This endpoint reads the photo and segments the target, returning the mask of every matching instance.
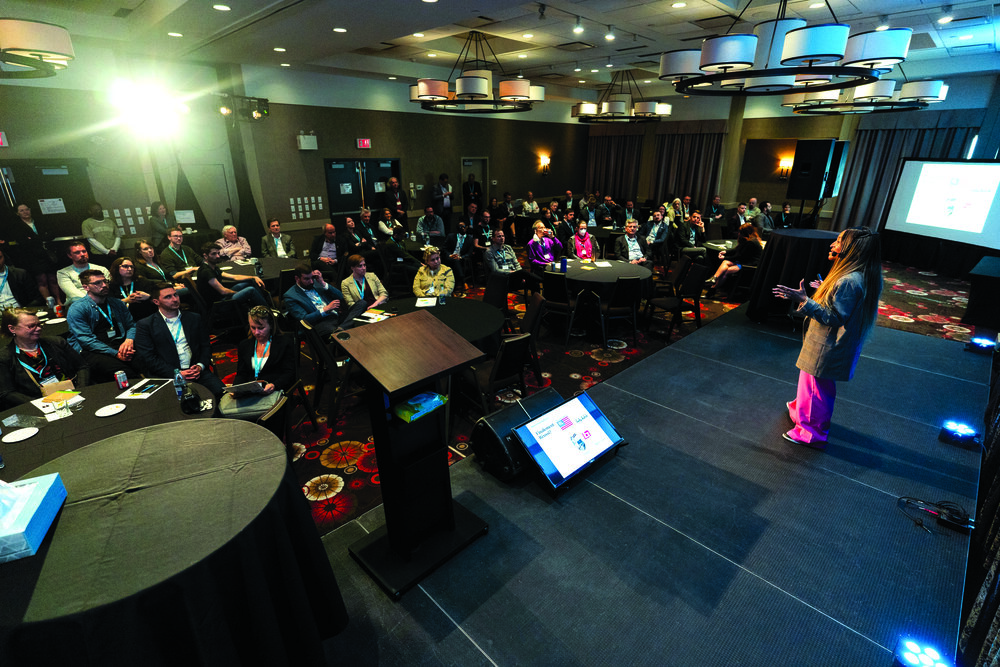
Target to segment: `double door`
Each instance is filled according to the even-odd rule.
[[[325,158],[324,169],[328,193],[330,215],[357,214],[362,207],[373,208],[381,205],[387,182],[391,177],[400,178],[400,162],[399,158],[379,159],[335,159]]]

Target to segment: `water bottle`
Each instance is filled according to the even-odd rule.
[[[49,311],[55,313],[56,300],[53,296],[46,297],[46,305]]]
[[[253,258],[255,265],[255,274],[260,278],[263,274],[263,269],[262,264],[259,258]]]
[[[186,380],[179,369],[175,369],[173,383],[178,401],[181,401],[185,392],[187,384]]]

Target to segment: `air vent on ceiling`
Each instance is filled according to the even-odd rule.
[[[125,18],[129,16],[134,10],[130,8],[121,7],[112,15],[116,18]]]
[[[629,65],[630,67],[638,69],[658,69],[659,65],[659,61],[641,60],[642,61],[630,62]]]
[[[645,48],[645,45],[636,44],[636,45],[631,46],[615,50],[619,53],[624,53],[640,49]]]
[[[561,79],[565,78],[569,76],[569,74],[562,74],[554,72],[548,72],[544,74],[534,74],[531,76],[531,80],[542,79]]]
[[[912,51],[938,48],[938,46],[930,35],[925,32],[912,34],[909,46],[909,50]]]
[[[472,29],[477,29],[490,24],[496,23],[496,20],[489,17],[483,16],[480,15],[472,18],[459,21],[456,21],[455,24]]]
[[[952,46],[949,50],[952,54],[959,55],[967,55],[979,53],[988,53],[993,51],[992,45],[988,44],[975,44],[971,45]]]
[[[731,15],[726,14],[695,21],[691,23],[705,30],[714,31],[721,29],[728,30],[737,18]],[[752,25],[746,22],[740,21],[736,26],[738,29],[741,25]],[[742,32],[739,30],[733,30],[736,32]]]
[[[962,18],[956,17],[946,26],[949,28],[955,27],[960,24],[975,23],[987,23],[988,21],[986,16],[980,15],[979,16],[961,17]]]
[[[555,48],[567,51],[581,51],[594,48],[594,45],[577,41],[556,45]]]

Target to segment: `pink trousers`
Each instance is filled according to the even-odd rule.
[[[822,379],[800,370],[796,398],[788,404],[789,416],[796,425],[787,433],[791,437],[804,443],[826,443],[836,396],[836,381]]]

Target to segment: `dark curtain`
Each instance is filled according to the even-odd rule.
[[[861,226],[877,229],[890,202],[899,169],[903,158],[963,158],[966,154],[972,139],[978,132],[978,127],[946,127],[940,128],[858,129],[853,142],[853,148],[841,189],[832,229],[839,231],[848,227]]]
[[[626,199],[633,198],[637,190],[644,134],[626,134],[621,135],[589,136],[586,181],[588,191],[599,190],[603,193],[610,194],[623,204]]]
[[[689,133],[661,134],[656,137],[656,160],[653,186],[654,200],[657,204],[687,195],[691,195],[694,206],[705,209],[718,191],[718,177],[720,170],[721,155],[725,132]]]

